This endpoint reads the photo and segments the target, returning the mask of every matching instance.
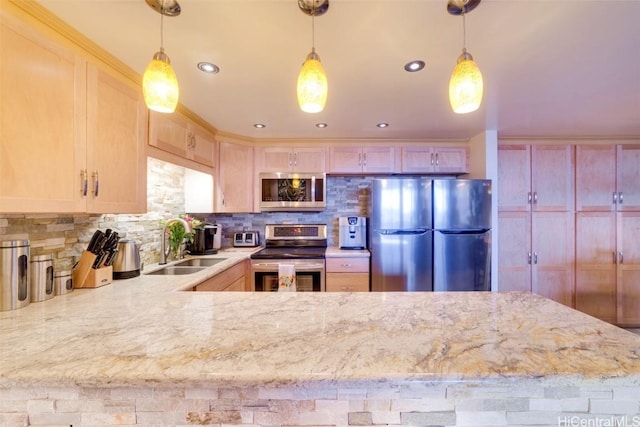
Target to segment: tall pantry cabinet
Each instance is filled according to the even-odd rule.
[[[532,291],[571,307],[574,305],[574,147],[570,145],[498,145],[498,184],[499,268],[499,287],[500,291],[519,290]]]
[[[578,145],[576,149],[576,257],[576,308],[601,319],[625,326],[640,325],[640,145]]]

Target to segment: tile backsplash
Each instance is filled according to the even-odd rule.
[[[106,214],[100,215],[78,214],[0,214],[0,240],[30,240],[32,255],[54,253],[54,270],[69,270],[81,254],[95,230],[110,228],[129,238],[136,240],[140,244],[142,261],[146,264],[159,262],[161,222],[184,213],[184,168],[148,157],[147,214]],[[348,215],[369,216],[368,209],[372,177],[341,177],[329,176],[327,180],[327,208],[321,212],[294,212],[196,215],[199,219],[220,224],[223,230],[222,245],[230,247],[234,231],[258,230],[263,238],[265,223],[313,223],[328,224],[328,245],[338,245],[338,217]]]

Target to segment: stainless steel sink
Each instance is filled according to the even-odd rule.
[[[187,259],[183,261],[176,263],[175,266],[203,267],[212,266],[216,264],[226,260],[226,258],[190,258],[192,259]]]
[[[146,274],[151,275],[183,275],[192,274],[202,270],[206,268],[205,266],[197,267],[199,266],[181,266],[174,265],[168,266],[163,268]]]

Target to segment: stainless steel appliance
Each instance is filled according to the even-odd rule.
[[[433,272],[432,247],[433,242],[432,219],[432,180],[427,178],[382,178],[373,180],[369,247],[371,258],[372,291],[431,291]]]
[[[342,249],[364,249],[367,247],[366,238],[366,217],[349,216],[347,217],[339,217],[339,247]]]
[[[129,239],[120,239],[118,243],[118,248],[113,263],[113,279],[127,279],[137,277],[140,275],[141,266],[139,246],[135,240]]]
[[[15,310],[30,305],[29,261],[30,249],[30,244],[28,240],[15,240],[11,241],[0,241],[0,311]]]
[[[221,227],[216,224],[203,224],[193,229],[194,236],[193,242],[188,245],[188,250],[191,255],[202,255],[215,254],[221,247]]]
[[[245,232],[238,232],[234,233],[233,244],[234,247],[256,247],[260,245],[259,231],[247,231]]]
[[[433,180],[433,214],[434,236],[433,242],[434,266],[433,291],[490,291],[491,251],[491,180]]]
[[[372,291],[466,291],[490,289],[491,185],[489,180],[432,179],[425,177],[413,178],[387,178],[375,179],[373,183],[370,232],[370,245],[372,269]]]
[[[279,225],[271,224],[265,226],[265,248],[251,255],[252,291],[278,291],[278,272],[280,264],[293,264],[296,272],[297,292],[319,292],[325,290],[325,255],[327,244],[327,225],[314,224],[306,225]]]
[[[320,211],[325,209],[326,205],[326,173],[260,173],[260,211]]]

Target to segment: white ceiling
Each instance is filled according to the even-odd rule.
[[[448,80],[462,47],[462,18],[446,13],[446,0],[330,0],[329,12],[315,19],[315,45],[329,79],[329,94],[325,111],[315,114],[302,113],[297,106],[295,90],[298,71],[311,48],[311,18],[299,11],[296,0],[179,0],[182,10],[181,16],[164,19],[164,45],[180,81],[180,102],[221,131],[253,138],[322,138],[467,139],[486,129],[497,130],[500,136],[640,136],[640,0],[485,0],[466,17],[467,49],[472,54],[484,75],[485,95],[481,109],[468,115],[454,115],[448,104]],[[37,1],[141,74],[160,44],[160,15],[147,6],[144,0],[41,0]],[[212,61],[222,69],[218,75],[206,75],[195,68],[198,61]],[[403,68],[405,62],[422,58],[428,65],[419,73],[406,73]],[[389,122],[389,128],[377,129],[377,122]],[[326,121],[328,128],[318,129],[313,124]],[[253,123],[266,123],[266,129],[254,129]]]

